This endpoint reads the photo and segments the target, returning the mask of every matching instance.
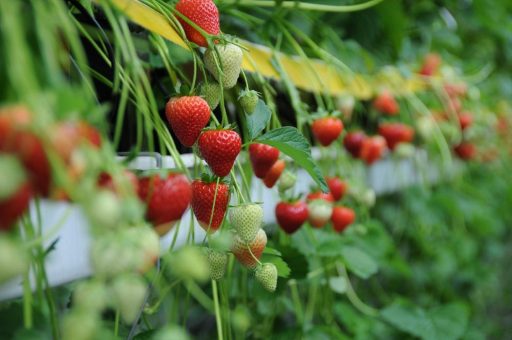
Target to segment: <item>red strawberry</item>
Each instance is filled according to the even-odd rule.
[[[267,242],[267,236],[263,229],[259,229],[257,234],[253,241],[249,243],[245,243],[237,234],[234,235],[233,242],[231,249],[233,253],[239,262],[243,265],[248,268],[253,269],[257,266],[257,262],[254,258],[260,259],[261,256],[266,246]],[[251,255],[251,251],[254,256]]]
[[[459,123],[462,131],[463,130],[464,130],[472,125],[473,121],[473,118],[470,112],[463,112],[458,115]]]
[[[209,183],[199,180],[195,180],[192,184],[192,207],[194,214],[202,228],[212,233],[216,231],[221,225],[225,215],[229,201],[229,186],[220,182],[218,186],[216,182]],[[215,207],[214,204],[214,198],[215,200]]]
[[[202,133],[198,141],[199,150],[202,156],[211,169],[213,173],[220,177],[227,176],[232,168],[235,161],[241,149],[241,139],[238,133],[232,130],[209,130]]]
[[[334,230],[339,233],[345,230],[348,226],[354,222],[355,218],[355,213],[352,209],[341,206],[333,208],[331,219],[333,226]]]
[[[0,151],[15,154],[22,162],[29,173],[31,181],[36,192],[46,195],[49,193],[51,178],[50,166],[40,138],[28,129],[31,119],[31,113],[25,108],[21,106],[13,106],[0,109]]]
[[[280,177],[284,170],[286,166],[286,164],[284,160],[277,160],[271,168],[267,173],[263,180],[264,183],[266,187],[271,188],[272,188]]]
[[[441,63],[441,58],[438,54],[434,53],[430,53],[425,56],[425,58],[422,67],[419,73],[422,75],[427,76],[431,76],[436,72],[439,67]]]
[[[0,231],[4,231],[9,230],[17,219],[27,210],[32,194],[30,183],[28,180],[22,164],[15,156],[3,154],[0,154],[0,172],[2,176],[0,179]]]
[[[465,141],[463,141],[458,145],[454,147],[454,151],[458,157],[462,159],[463,160],[469,160],[475,157],[476,153],[476,149],[475,145],[469,142]]]
[[[249,146],[249,154],[254,173],[256,177],[263,179],[270,169],[278,159],[279,155],[279,151],[277,148],[264,144],[254,143]]]
[[[400,123],[383,123],[379,125],[379,134],[385,138],[387,145],[389,149],[394,150],[397,144],[402,143],[406,143],[412,141],[414,134],[414,130],[410,127],[404,124]]]
[[[192,197],[192,191],[190,183],[184,174],[170,173],[166,178],[162,178],[158,175],[142,178],[139,181],[139,188],[138,193],[141,200],[147,203],[146,217],[155,227],[156,232],[161,236],[167,233],[182,216],[188,208]]]
[[[320,199],[324,200],[328,202],[335,202],[334,195],[333,197],[332,193],[324,193],[320,191],[316,191],[316,192],[309,193],[306,198],[307,201],[311,201],[315,200]]]
[[[207,33],[213,35],[218,35],[220,32],[220,23],[218,9],[212,0],[180,0],[176,5],[176,10],[182,14]],[[178,19],[182,25],[188,39],[200,46],[207,48],[208,44],[204,36],[198,31],[178,16]]]
[[[184,96],[172,98],[166,103],[166,115],[169,123],[173,131],[176,135],[179,141],[185,146],[190,147],[196,142],[202,130],[206,125],[210,118],[210,109],[207,102],[202,98],[198,96]]]
[[[294,202],[296,203],[281,202],[276,205],[275,212],[277,221],[279,225],[286,233],[291,234],[298,230],[308,218],[309,214],[307,204],[301,201]]]
[[[394,97],[388,90],[385,90],[380,92],[373,102],[373,105],[376,110],[387,115],[394,115],[398,114],[399,110],[399,106]]]
[[[328,146],[338,138],[342,131],[344,126],[342,122],[339,118],[333,117],[324,117],[314,121],[312,125],[312,131],[316,139],[324,146]]]
[[[32,195],[32,191],[29,183],[27,182],[20,187],[16,193],[7,199],[0,200],[0,230],[9,230],[12,225],[28,208],[29,203]]]
[[[359,157],[359,155],[363,142],[367,137],[365,133],[361,131],[356,131],[352,132],[348,132],[343,141],[344,146],[347,151],[354,157]]]
[[[339,201],[344,195],[347,189],[347,184],[339,178],[337,177],[328,177],[327,176],[326,181],[329,187],[330,192],[335,201]]]
[[[360,153],[360,158],[364,161],[369,165],[380,159],[386,147],[386,141],[383,137],[379,136],[373,136],[365,139],[362,145]]]

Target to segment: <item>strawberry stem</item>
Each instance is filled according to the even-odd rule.
[[[351,284],[348,274],[344,265],[338,262],[337,268],[340,275],[345,279],[347,286],[346,294],[347,292],[347,297],[354,307],[362,313],[366,315],[371,317],[375,317],[379,314],[378,310],[377,310],[361,301],[355,292]]]
[[[222,1],[227,4],[232,3],[242,6],[255,7],[278,7],[298,9],[317,11],[345,13],[359,11],[372,7],[383,1],[384,0],[371,0],[360,4],[350,5],[333,5],[315,4],[306,2],[290,1],[282,1],[260,0],[247,0],[243,1],[233,0]]]
[[[214,303],[215,314],[216,320],[217,330],[218,340],[223,340],[222,323],[220,310],[218,293],[217,284],[216,280],[211,280],[212,288],[212,292]]]
[[[259,260],[253,253],[250,246],[247,243],[246,246],[250,254],[257,263],[261,266],[262,264]]]

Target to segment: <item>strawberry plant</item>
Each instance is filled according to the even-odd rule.
[[[428,3],[373,0],[341,3],[289,1],[135,0],[50,0],[44,5],[36,1],[0,1],[0,278],[0,338],[106,339],[359,338],[485,339],[507,337],[511,279],[508,269],[512,195],[511,184],[512,124],[510,65],[507,54],[511,5],[506,1]]]

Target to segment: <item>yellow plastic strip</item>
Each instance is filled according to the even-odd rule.
[[[326,92],[332,95],[350,94],[359,99],[367,99],[371,97],[376,86],[372,86],[372,79],[359,75],[351,76],[350,81],[342,79],[341,73],[335,68],[319,60],[310,60],[316,75],[314,75],[304,60],[298,57],[293,57],[281,54],[280,59],[286,72],[295,86],[306,91],[319,92]],[[110,0],[113,4],[135,23],[156,34],[188,50],[187,45],[164,16],[156,11],[137,0]],[[272,51],[267,47],[242,40],[240,44],[248,50],[244,52],[244,57],[242,65],[243,69],[252,72],[256,71],[268,78],[280,79],[278,73],[272,65]],[[422,83],[414,80],[403,80],[401,88],[403,92],[415,91],[422,88]],[[318,78],[322,81],[320,85]]]

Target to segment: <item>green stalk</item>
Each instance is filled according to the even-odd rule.
[[[212,291],[214,302],[215,314],[217,327],[217,331],[218,339],[221,340],[223,339],[223,335],[222,324],[220,309],[219,302],[217,284],[216,280],[211,280],[212,287]]]
[[[278,7],[307,10],[318,11],[344,13],[365,10],[378,4],[385,0],[372,0],[360,4],[350,5],[331,5],[315,4],[306,2],[292,1],[282,1],[260,0],[224,0],[223,3],[231,4],[235,4],[239,6],[256,7]]]

